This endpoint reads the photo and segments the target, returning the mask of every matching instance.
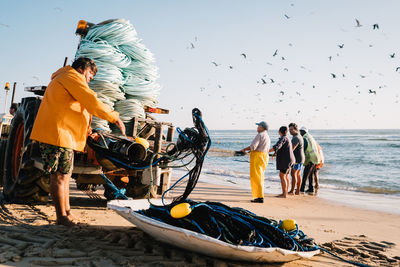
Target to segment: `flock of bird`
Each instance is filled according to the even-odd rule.
[[[274,77],[269,77],[268,78],[266,74],[255,82],[261,85],[276,84],[281,87],[281,83],[277,82]],[[287,59],[285,56],[280,54],[279,49],[275,49],[273,53],[271,53],[272,58],[278,58],[283,61]],[[368,94],[372,95],[376,95],[380,91],[372,88],[368,88],[364,90]],[[358,19],[355,19],[355,27],[358,28],[363,27],[363,26]],[[218,61],[211,61],[211,64],[215,67],[222,67],[222,64],[218,63]],[[332,79],[338,79],[339,75],[337,73],[331,72],[330,75]],[[372,24],[372,30],[379,30],[380,28],[378,23]],[[341,50],[346,48],[344,43],[340,43],[336,46]],[[245,60],[249,59],[247,53],[241,53],[240,56]],[[388,55],[389,59],[394,59],[397,53],[393,52]],[[368,77],[368,76],[364,74],[359,74],[360,79],[364,79]],[[285,91],[280,89],[279,94],[281,96],[285,96]],[[195,49],[196,47],[194,43],[190,43],[190,49]],[[259,93],[255,95],[262,102],[261,94]],[[400,73],[400,65],[393,70]],[[399,103],[399,97],[400,96],[396,95],[395,103]],[[200,88],[201,93],[202,92],[206,91],[206,88],[204,86]],[[275,103],[280,103],[284,101],[281,97]],[[230,70],[234,69],[234,65],[227,65]],[[344,73],[339,74],[342,78],[346,78],[346,74]],[[368,110],[374,118],[377,114],[372,114],[372,109]],[[299,67],[310,72],[304,65]],[[328,60],[332,62],[333,56],[328,56]],[[296,91],[296,96],[301,96],[301,92]],[[387,86],[385,85],[380,85],[379,90]],[[282,70],[287,72],[290,70],[286,67]],[[284,17],[287,19],[292,18],[285,14]],[[357,90],[358,95],[362,93],[361,90]],[[219,83],[217,88],[223,88]],[[355,85],[355,87],[359,89],[360,85]],[[321,111],[317,107],[314,111]],[[301,110],[297,110],[297,114],[301,113]],[[348,97],[344,97],[345,100],[350,100]],[[324,105],[323,109],[327,109],[328,107]],[[273,64],[269,62],[266,63],[272,66]],[[311,88],[316,88],[315,83]],[[293,44],[289,42],[289,46],[293,46]],[[374,47],[371,43],[368,47]],[[228,96],[222,96],[223,100]],[[369,103],[372,107],[373,102]],[[339,56],[339,53],[336,53],[336,56]],[[378,74],[382,76],[381,72]],[[294,84],[297,81],[293,81]],[[328,96],[329,99],[332,96]],[[197,42],[197,37],[195,39]],[[236,123],[232,123],[233,125]]]

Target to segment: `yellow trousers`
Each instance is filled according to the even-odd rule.
[[[256,151],[251,151],[250,156],[250,178],[252,193],[253,198],[263,198],[264,196],[263,190],[264,186],[264,174],[269,158],[268,153],[264,152]]]

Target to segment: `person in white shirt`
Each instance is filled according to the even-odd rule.
[[[258,133],[252,142],[251,145],[241,150],[243,152],[250,151],[250,177],[251,185],[253,200],[250,202],[260,203],[264,203],[264,195],[263,191],[264,187],[264,173],[269,160],[268,152],[270,147],[270,139],[268,133],[268,124],[264,121],[255,124],[258,125],[257,130]]]

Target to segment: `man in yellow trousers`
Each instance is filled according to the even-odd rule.
[[[268,152],[270,145],[270,139],[268,133],[268,127],[267,122],[263,121],[255,124],[258,125],[257,130],[258,133],[252,142],[251,145],[241,150],[243,152],[250,151],[250,177],[251,185],[253,200],[250,202],[259,203],[264,203],[264,195],[263,191],[264,185],[264,173],[269,159]]]

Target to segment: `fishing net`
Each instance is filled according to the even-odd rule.
[[[176,202],[170,205],[164,206],[157,206],[151,205],[150,209],[137,211],[138,213],[162,222],[209,236],[233,245],[264,247],[277,247],[294,251],[310,251],[318,249],[313,239],[306,236],[298,227],[290,232],[283,229],[278,221],[258,216],[247,210],[240,208],[232,208],[221,203],[215,202],[197,202],[189,200],[184,201],[190,204],[192,211],[185,217],[178,219],[172,217],[170,211],[176,204]]]
[[[144,106],[153,106],[156,104],[160,89],[160,85],[156,81],[159,77],[153,54],[149,51],[138,36],[136,30],[130,22],[124,19],[117,19],[115,20],[109,20],[89,27],[88,32],[81,40],[79,47],[74,58],[85,57],[93,59],[98,67],[98,71],[96,75],[89,85],[91,89],[98,93],[98,97],[106,104],[121,114],[121,120],[125,123],[128,131],[132,128],[132,117],[145,118]],[[115,126],[110,129],[109,122],[93,117],[91,128],[100,129],[107,131],[113,130],[118,131]]]

